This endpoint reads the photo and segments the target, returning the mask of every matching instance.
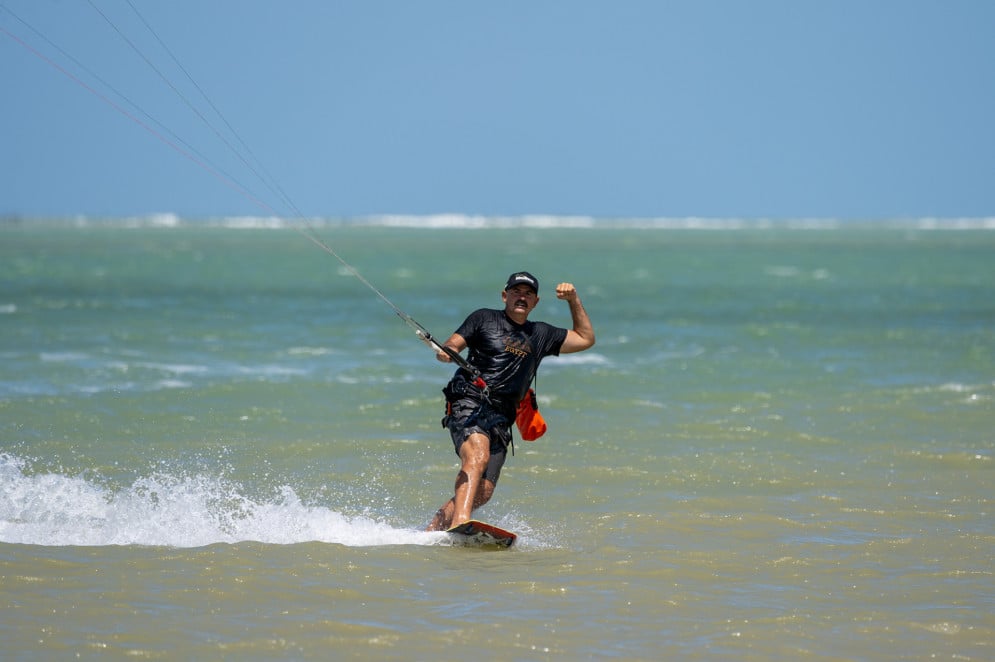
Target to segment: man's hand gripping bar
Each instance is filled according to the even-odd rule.
[[[471,373],[474,378],[472,384],[481,390],[485,397],[489,394],[489,389],[486,383],[482,378],[478,370],[474,367],[456,351],[449,347],[438,342],[428,331],[423,328],[416,328],[415,333],[429,346],[448,355],[451,359],[461,367]]]

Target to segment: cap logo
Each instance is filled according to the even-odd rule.
[[[509,289],[517,285],[526,285],[538,292],[538,280],[533,276],[527,272],[516,272],[509,277],[505,289]]]

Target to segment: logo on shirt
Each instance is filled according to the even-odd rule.
[[[530,343],[525,339],[519,339],[509,336],[504,339],[505,345],[504,352],[509,352],[521,357],[526,357],[531,353],[532,349]]]

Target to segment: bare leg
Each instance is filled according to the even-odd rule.
[[[476,433],[470,435],[460,447],[460,455],[462,462],[461,470],[456,480],[454,502],[454,509],[451,526],[458,525],[470,519],[476,498],[489,457],[489,438],[482,434]]]
[[[450,498],[436,513],[431,522],[426,529],[428,531],[435,531],[448,530],[452,526],[455,498]],[[474,502],[474,509],[478,508],[488,502],[493,494],[495,488],[495,484],[486,478],[481,481],[480,489]]]
[[[483,505],[491,498],[495,487],[493,482],[482,477],[490,457],[488,437],[482,434],[473,434],[460,446],[461,467],[455,486],[455,495],[440,508],[426,530],[445,530],[469,520],[474,509]]]

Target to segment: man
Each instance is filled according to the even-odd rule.
[[[442,420],[450,432],[461,466],[455,485],[455,495],[439,509],[429,525],[427,530],[446,530],[470,519],[472,511],[488,502],[493,493],[511,441],[511,429],[519,402],[526,395],[541,361],[545,356],[584,351],[595,344],[593,327],[574,286],[568,282],[556,286],[556,296],[568,303],[572,318],[572,329],[559,328],[543,322],[529,322],[528,317],[539,301],[539,282],[529,272],[516,272],[509,277],[502,293],[504,310],[480,309],[470,315],[444,345],[458,354],[469,347],[468,363],[479,372],[486,388],[474,385],[475,376],[460,367],[445,389],[448,416]],[[436,353],[439,361],[452,362],[450,355],[441,351]]]

